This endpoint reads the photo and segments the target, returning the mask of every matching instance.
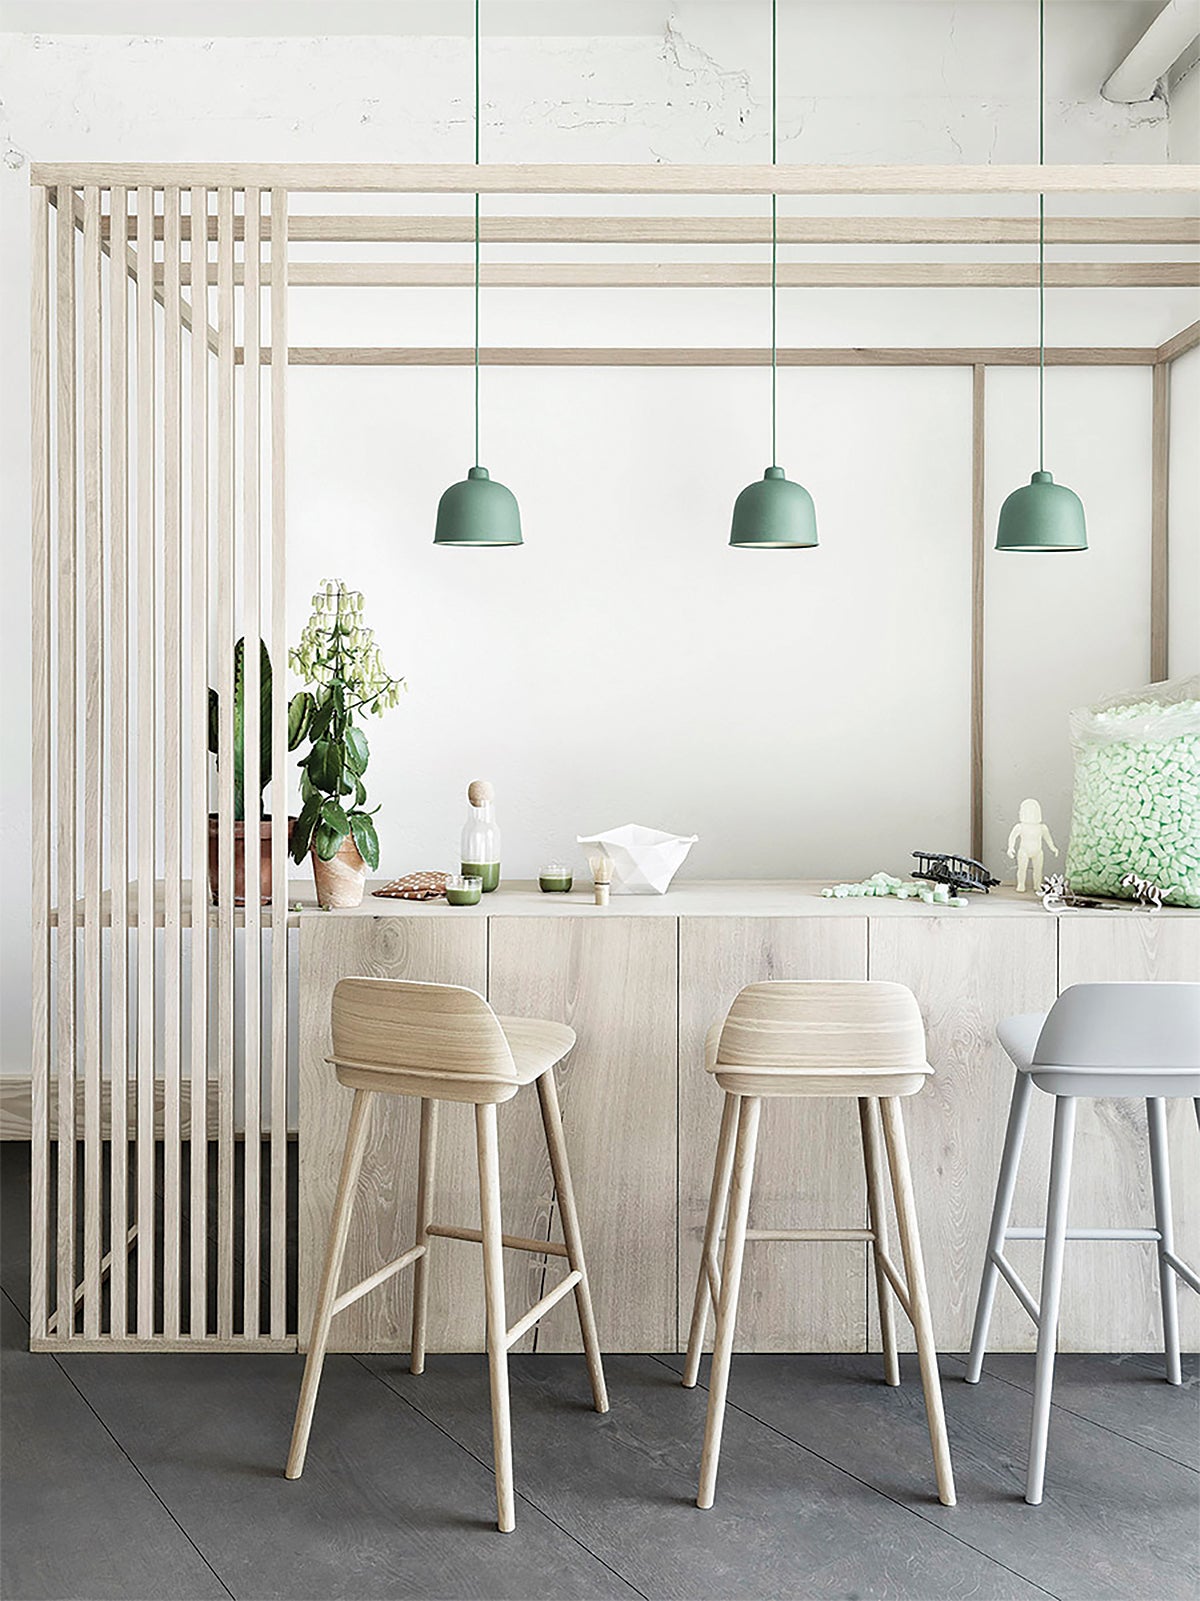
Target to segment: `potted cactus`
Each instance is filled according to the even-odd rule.
[[[379,843],[373,818],[379,807],[368,810],[364,777],[370,753],[366,735],[355,719],[366,714],[379,715],[396,705],[404,680],[391,677],[382,666],[372,630],[363,625],[363,594],[348,589],[342,581],[325,581],[313,597],[313,612],[289,658],[293,668],[309,687],[294,696],[289,708],[289,746],[294,748],[307,738],[310,747],[300,762],[302,807],[291,836],[291,854],[298,864],[311,854],[318,901],[324,909],[361,904],[367,871],[379,867]]]
[[[239,637],[234,648],[234,708],[233,719],[234,798],[234,904],[244,906],[246,895],[246,803],[244,777],[245,767],[245,639]],[[267,905],[272,897],[272,821],[262,816],[261,794],[272,777],[272,665],[266,645],[260,639],[260,795],[258,809],[260,900]],[[218,899],[220,876],[218,813],[209,814],[209,882],[214,904]],[[220,697],[210,686],[208,702],[208,746],[215,758],[219,756]],[[289,838],[296,819],[288,817]],[[294,721],[289,708],[289,738]]]

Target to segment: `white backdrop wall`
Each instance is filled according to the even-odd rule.
[[[470,464],[468,372],[294,369],[289,378],[289,613],[294,638],[316,578],[338,574],[365,590],[387,663],[412,684],[399,710],[371,728],[385,872],[453,861],[466,780],[487,775],[499,786],[508,870],[526,876],[583,832],[633,818],[702,835],[687,871],[698,876],[845,875],[903,866],[912,848],[967,848],[970,381],[964,370],[801,370],[780,374],[780,459],[816,496],[823,547],[787,556],[731,552],[726,544],[732,497],[767,464],[766,374],[752,371],[538,369],[485,371],[484,462],[519,494],[528,543],[520,551],[454,552],[430,545],[437,494]],[[461,37],[300,39],[98,38],[3,36],[0,286],[0,355],[15,379],[0,394],[6,561],[4,827],[10,841],[28,834],[27,162],[31,159],[454,160],[469,155],[469,44]],[[1048,465],[1088,503],[1092,553],[1053,564],[989,555],[987,566],[987,855],[996,868],[1017,801],[1036,792],[1062,846],[1070,797],[1065,711],[1148,677],[1149,377],[1138,370],[1051,373]],[[1030,4],[794,5],[781,7],[783,160],[1002,161],[1032,158],[1035,83]],[[659,35],[487,40],[485,160],[762,160],[768,139],[765,8],[684,3]],[[1179,155],[1165,106],[1115,107],[1098,98],[1098,84],[1149,17],[1145,4],[1082,4],[1051,7],[1049,159],[1159,161]],[[762,344],[767,311],[760,293],[488,294],[484,342]],[[816,292],[781,297],[783,343],[1026,344],[1034,332],[1031,294]],[[295,292],[292,342],[466,343],[468,294]],[[1200,414],[1200,356],[1178,364],[1174,407],[1172,673],[1197,667],[1200,511],[1194,445]],[[1155,344],[1197,315],[1192,293],[1090,291],[1050,296],[1051,341]],[[1032,374],[994,370],[988,378],[987,513],[1035,466]],[[27,1070],[28,885],[16,869],[6,881],[0,1071]]]

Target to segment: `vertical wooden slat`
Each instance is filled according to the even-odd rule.
[[[57,434],[58,689],[57,694],[57,882],[58,910],[56,1002],[56,1076],[58,1096],[57,1333],[62,1338],[74,1332],[75,1226],[76,894],[76,499],[75,236],[73,189],[60,185],[57,194],[57,361],[56,368]]]
[[[1169,458],[1171,362],[1159,362],[1152,367],[1152,480],[1150,590],[1151,629],[1150,634],[1150,680],[1156,683],[1169,677]]]
[[[137,190],[136,395],[137,673],[137,1030],[136,1053],[137,1119],[137,1269],[136,1330],[140,1337],[152,1336],[155,1324],[155,957],[157,644],[155,621],[156,577],[156,397],[153,246],[155,190],[144,185]]]
[[[208,351],[203,329],[207,328],[207,189],[193,188],[190,199],[194,325],[190,346],[190,606],[191,610],[189,739],[191,792],[191,1004],[189,1070],[190,1107],[190,1333],[194,1338],[207,1333],[208,944],[208,591]],[[205,273],[197,278],[196,263],[205,265]]]
[[[284,688],[287,659],[286,616],[286,527],[285,470],[287,346],[287,191],[278,187],[270,191],[270,341],[272,365],[270,384],[271,542],[271,652],[276,679],[273,688],[271,740],[273,781],[272,786],[271,1040],[270,1227],[270,1334],[275,1339],[286,1335],[287,1213],[287,1048],[288,997],[287,860],[287,699]]]
[[[85,629],[83,847],[84,898],[83,971],[84,1166],[83,1211],[83,1331],[86,1337],[99,1337],[101,1320],[102,1137],[101,1120],[102,933],[101,912],[104,801],[103,780],[103,623],[104,553],[102,515],[101,244],[99,187],[87,186],[83,193],[84,223],[82,278],[82,444],[84,625]]]
[[[109,664],[109,881],[112,888],[109,979],[110,1105],[110,1333],[118,1338],[126,1334],[128,1286],[128,1061],[128,734],[129,699],[128,574],[128,281],[125,267],[128,225],[126,188],[113,188],[110,203],[109,480],[109,625],[110,629]]]
[[[182,890],[181,833],[182,822],[181,723],[182,671],[181,648],[181,289],[180,188],[170,185],[164,190],[163,365],[163,620],[163,856],[164,878],[163,984],[163,1325],[165,1337],[178,1338],[181,1324],[181,1034]]]
[[[220,703],[218,722],[218,1038],[217,1042],[218,1154],[217,1333],[227,1338],[233,1333],[234,1041],[234,983],[235,931],[234,900],[233,617],[235,574],[234,551],[234,357],[236,334],[234,319],[234,239],[233,190],[225,186],[218,190],[217,219],[217,325],[219,346],[217,380],[217,686]]]
[[[51,556],[49,221],[48,191],[37,185],[31,194],[31,323],[32,577],[31,745],[32,777],[31,859],[32,872],[31,945],[31,1122],[31,1146],[30,1329],[34,1337],[46,1336],[48,1275],[49,1193],[50,956],[49,913],[52,898],[50,844],[51,814],[51,701],[50,694]]]
[[[984,741],[984,583],[986,542],[985,513],[985,421],[986,367],[977,363],[972,370],[972,496],[971,519],[971,652],[970,675],[970,824],[971,854],[978,860],[982,860],[984,847],[984,806],[983,783]]]
[[[243,1047],[244,1051],[244,1334],[256,1338],[259,1328],[261,1138],[261,943],[260,856],[261,728],[260,409],[261,405],[260,324],[261,191],[249,186],[244,193],[244,238],[243,313],[245,356],[243,375],[243,544],[244,732],[243,788],[245,827],[245,894]],[[281,662],[279,694],[283,694],[285,664]]]

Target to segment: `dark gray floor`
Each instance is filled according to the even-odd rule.
[[[960,1499],[954,1510],[936,1503],[916,1365],[906,1360],[902,1388],[887,1390],[872,1357],[750,1356],[736,1358],[716,1508],[703,1514],[692,1505],[707,1393],[680,1389],[677,1357],[615,1356],[607,1364],[613,1411],[603,1419],[590,1412],[581,1358],[521,1356],[511,1362],[519,1528],[509,1537],[495,1534],[487,1379],[481,1358],[436,1356],[415,1380],[399,1357],[329,1359],[305,1476],[294,1485],[281,1478],[301,1359],[269,1356],[31,1356],[27,1351],[26,1147],[0,1146],[3,1246],[0,1270],[3,1387],[2,1592],[7,1601],[181,1598],[680,1598],[906,1597],[1166,1601],[1196,1597],[1200,1379],[1193,1359],[1182,1391],[1162,1383],[1159,1358],[1061,1358],[1045,1504],[1032,1510],[1021,1499],[1032,1359],[995,1357],[978,1388],[961,1383],[961,1359],[943,1359],[944,1391]]]

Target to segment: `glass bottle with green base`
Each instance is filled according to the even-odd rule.
[[[494,788],[488,781],[473,781],[468,788],[469,809],[461,840],[461,874],[481,879],[483,892],[495,891],[500,881],[501,840],[494,814]]]

